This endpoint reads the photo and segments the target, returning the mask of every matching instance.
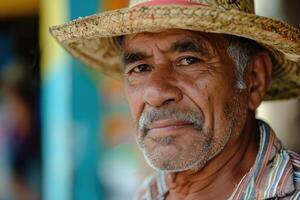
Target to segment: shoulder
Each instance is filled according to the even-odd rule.
[[[292,162],[295,166],[298,172],[299,170],[300,172],[300,162],[299,164],[300,160],[300,155],[295,152],[288,150],[287,151],[290,156]]]
[[[274,198],[283,199],[296,199],[300,200],[299,196],[300,194],[300,156],[296,153],[279,146],[275,145],[277,148],[271,148],[270,152],[274,152],[265,163],[260,169],[259,175],[256,180],[256,189],[257,193],[256,196],[259,197],[258,199]]]
[[[290,150],[287,151],[290,157],[291,165],[292,163],[293,175],[294,183],[296,190],[300,190],[300,155],[292,151],[288,151]]]
[[[283,197],[282,199],[296,200],[300,200],[300,155],[292,151],[288,150],[284,150],[287,154],[289,158],[288,162],[286,169],[284,173],[282,173],[281,181],[279,182],[277,190],[284,190],[286,191],[286,195],[281,196]],[[290,181],[285,181],[289,179],[286,177],[290,177]]]

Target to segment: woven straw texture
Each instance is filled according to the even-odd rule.
[[[150,0],[135,0],[130,3],[130,7],[122,9],[100,13],[95,15],[77,19],[62,25],[51,27],[50,31],[60,44],[74,56],[87,65],[97,68],[107,75],[120,79],[122,72],[120,57],[120,49],[114,37],[123,35],[141,32],[159,32],[168,29],[183,29],[206,32],[230,34],[255,40],[266,47],[273,54],[273,75],[271,83],[264,100],[288,99],[300,95],[300,30],[297,29],[283,22],[255,15],[254,10],[253,1],[249,0],[183,0],[181,1],[199,3],[198,5],[146,5]]]

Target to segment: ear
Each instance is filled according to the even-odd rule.
[[[257,108],[261,103],[267,91],[272,75],[272,61],[270,56],[267,52],[263,51],[263,52],[258,53],[252,60],[248,67],[247,76],[248,86],[249,100],[248,105],[250,110],[255,111]]]

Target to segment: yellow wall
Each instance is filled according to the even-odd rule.
[[[39,0],[0,0],[0,18],[7,17],[16,17],[20,16],[33,15],[37,13],[38,13],[39,4]]]

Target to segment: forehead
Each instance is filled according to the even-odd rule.
[[[167,51],[173,43],[180,40],[191,39],[195,42],[213,46],[219,46],[220,44],[224,44],[224,39],[223,35],[219,34],[207,33],[193,31],[180,29],[169,29],[164,31],[155,33],[146,32],[133,34],[128,35],[124,37],[123,46],[125,50],[135,50],[140,48],[144,49],[146,44],[150,44],[154,45],[162,51]]]

